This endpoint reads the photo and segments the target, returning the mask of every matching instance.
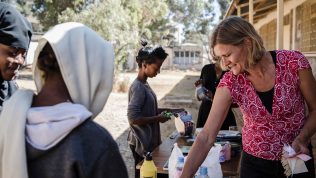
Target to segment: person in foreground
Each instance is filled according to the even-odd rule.
[[[106,129],[97,124],[93,120],[102,110],[112,89],[114,53],[112,45],[104,40],[95,32],[89,28],[79,23],[71,22],[55,26],[40,39],[34,56],[33,73],[34,79],[38,93],[36,94],[30,90],[18,90],[4,105],[3,112],[0,118],[0,177],[28,178],[82,178],[91,177],[96,178],[113,177],[128,177],[126,168],[116,143]]]
[[[143,48],[140,49],[136,58],[136,62],[138,63],[139,71],[137,77],[132,84],[129,89],[129,99],[127,115],[130,126],[130,131],[127,139],[134,157],[135,166],[144,159],[144,154],[147,152],[152,152],[161,142],[160,127],[159,123],[163,123],[170,119],[170,117],[160,113],[164,111],[175,112],[179,112],[185,109],[180,109],[158,108],[158,104],[156,94],[151,88],[147,81],[148,78],[152,78],[156,76],[160,71],[161,66],[168,55],[162,47],[150,47],[146,46],[148,42],[142,41]],[[135,178],[139,177],[139,172],[135,169]]]
[[[302,153],[312,155],[310,141],[311,136],[315,133],[316,127],[316,83],[314,78],[308,61],[302,53],[296,51],[284,50],[266,51],[261,38],[250,23],[240,17],[232,16],[222,21],[215,29],[212,35],[210,44],[214,57],[220,61],[221,65],[229,70],[223,77],[219,84],[215,94],[212,107],[206,123],[203,129],[199,134],[196,139],[185,163],[181,178],[192,177],[195,173],[199,166],[204,160],[209,150],[214,144],[218,132],[232,102],[238,104],[243,115],[244,123],[242,130],[242,138],[243,150],[240,173],[240,178],[278,178],[285,177],[283,167],[281,163],[282,150],[284,145],[288,144],[292,146],[297,154]],[[308,169],[308,173],[296,174],[292,177],[298,177],[311,178],[315,176],[314,170],[313,159],[305,162]],[[306,102],[308,109],[308,116],[305,116],[305,111],[304,102]]]
[[[20,68],[24,63],[26,55],[31,39],[32,33],[32,29],[30,23],[12,6],[6,3],[0,2],[0,113],[1,113],[3,102],[9,98],[17,89],[17,86],[14,80],[17,76]]]

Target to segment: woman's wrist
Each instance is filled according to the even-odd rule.
[[[294,141],[298,141],[300,143],[305,145],[306,147],[309,143],[309,140],[311,139],[307,138],[308,137],[303,135],[305,134],[299,134],[295,139]]]

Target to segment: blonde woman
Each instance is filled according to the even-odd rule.
[[[283,168],[281,162],[282,149],[285,144],[289,144],[293,147],[297,154],[302,153],[312,155],[310,144],[310,138],[315,133],[316,127],[316,83],[313,77],[310,65],[304,55],[296,51],[282,50],[266,51],[261,38],[250,23],[239,17],[233,16],[221,21],[212,34],[210,45],[214,56],[221,65],[229,70],[223,77],[219,84],[215,94],[212,107],[206,123],[203,129],[197,138],[187,158],[181,178],[193,177],[200,164],[203,162],[208,152],[213,145],[218,132],[232,102],[238,104],[243,115],[244,121],[244,125],[242,129],[242,136],[243,152],[242,156],[240,178],[266,177],[273,178],[285,177]],[[305,163],[309,172],[300,174],[295,174],[293,177],[315,178],[313,159]],[[304,101],[308,106],[309,115],[305,117]]]

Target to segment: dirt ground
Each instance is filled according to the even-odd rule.
[[[180,108],[184,108],[192,114],[194,120],[197,120],[197,115],[199,103],[194,96],[195,89],[194,86],[194,82],[198,79],[200,72],[184,71],[161,71],[161,73],[154,78],[147,80],[155,92],[159,101],[158,103],[159,107]],[[134,178],[133,158],[127,143],[127,136],[129,129],[129,125],[127,119],[127,109],[128,99],[127,92],[118,92],[113,90],[109,97],[105,107],[95,120],[98,123],[108,130],[116,141],[119,147],[122,156],[126,164],[130,177]],[[21,71],[17,81],[20,88],[25,88],[35,90],[35,86],[32,78],[31,71],[29,68]],[[174,121],[172,120],[165,123],[161,124],[161,129],[162,139],[164,139],[168,136],[175,130]],[[123,73],[115,75],[116,81],[124,81],[125,84],[130,85],[136,77],[137,73]]]

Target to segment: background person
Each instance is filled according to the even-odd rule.
[[[33,74],[38,94],[30,90],[18,90],[4,105],[3,113],[0,118],[0,177],[29,178],[82,178],[91,177],[95,178],[114,177],[128,177],[126,168],[121,156],[117,145],[107,130],[91,120],[101,112],[112,89],[114,58],[114,53],[112,45],[104,40],[95,32],[82,24],[71,22],[58,25],[46,33],[40,40],[34,56]]]
[[[203,87],[207,88],[207,92],[205,92],[205,95],[209,98],[203,97],[205,98],[200,98],[197,94],[197,99],[202,102],[201,103],[199,109],[196,127],[199,128],[203,127],[208,117],[210,109],[211,109],[213,97],[215,93],[217,85],[225,72],[221,70],[221,68],[216,64],[207,64],[202,68],[199,80],[195,82],[196,87],[198,83],[201,83]],[[224,122],[221,127],[221,130],[228,130],[230,125],[231,126],[236,126],[236,123],[234,115],[231,109],[232,108],[230,108]]]
[[[0,114],[2,110],[2,103],[6,100],[16,91],[17,87],[16,83],[12,80],[16,78],[18,74],[18,71],[24,63],[28,47],[31,40],[32,32],[31,25],[15,8],[8,4],[0,2],[0,75]]]
[[[162,47],[147,47],[147,42],[142,42],[143,48],[140,49],[136,58],[136,61],[138,64],[139,69],[137,77],[131,85],[129,89],[128,99],[129,99],[127,115],[130,126],[130,131],[127,139],[133,155],[135,162],[135,166],[144,159],[144,152],[152,152],[161,142],[160,126],[159,123],[164,123],[171,118],[161,114],[163,111],[167,111],[174,112],[181,111],[184,109],[178,109],[158,108],[158,104],[156,94],[151,88],[147,81],[148,78],[152,78],[156,76],[160,71],[161,66],[168,55]],[[139,177],[139,173],[135,168],[135,178]]]
[[[277,178],[284,177],[284,170],[281,161],[283,145],[288,144],[293,147],[297,154],[302,153],[312,155],[311,150],[307,148],[310,144],[310,138],[315,133],[316,127],[316,83],[311,70],[308,60],[300,52],[285,50],[266,51],[261,38],[250,23],[240,17],[232,16],[222,21],[215,29],[212,35],[210,46],[213,51],[213,55],[220,61],[223,67],[229,69],[220,82],[215,95],[209,117],[203,129],[199,134],[196,139],[186,161],[181,178],[189,177],[193,177],[200,164],[203,162],[208,152],[214,143],[218,132],[232,102],[239,104],[245,122],[242,129],[242,136],[243,150],[240,173],[240,178],[258,177],[267,178]],[[315,177],[313,159],[305,162],[308,169],[309,173],[296,174],[292,177]],[[305,118],[305,111],[304,102],[306,102],[308,107],[308,116]]]

